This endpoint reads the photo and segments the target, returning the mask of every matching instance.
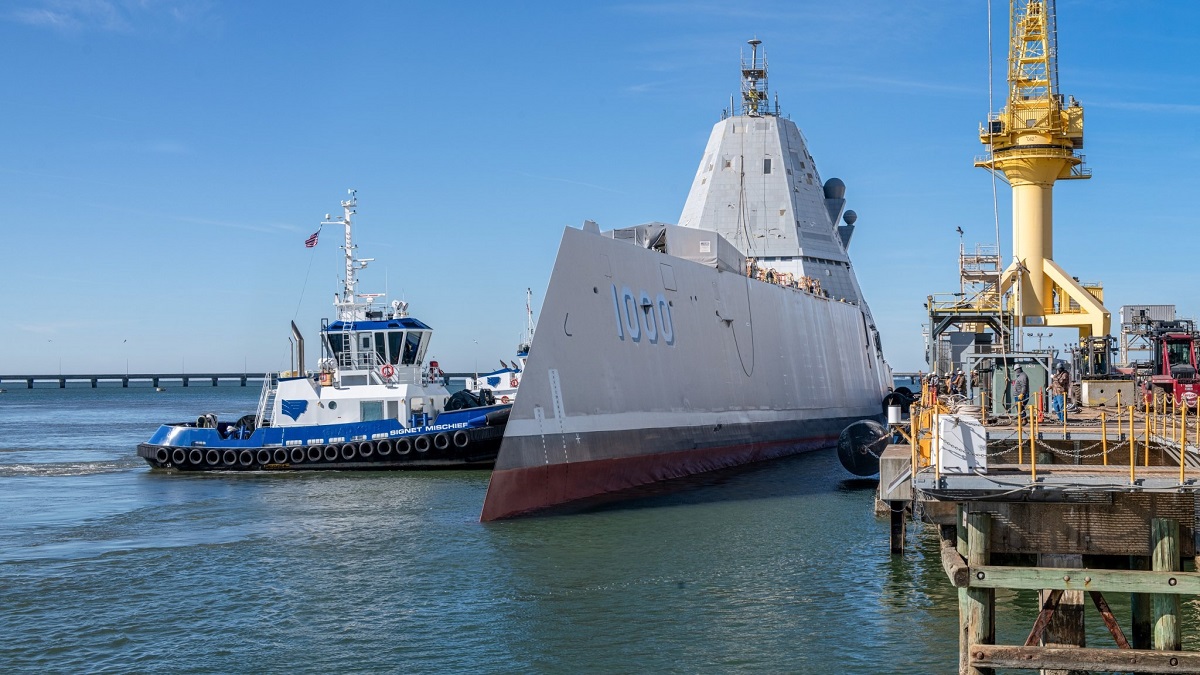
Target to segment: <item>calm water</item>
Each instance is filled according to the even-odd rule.
[[[186,420],[209,410],[228,420],[256,407],[257,387],[130,388],[20,389],[10,386],[0,403],[0,671],[191,672],[265,671],[544,672],[953,672],[957,661],[955,596],[941,571],[934,532],[927,527],[903,559],[887,555],[887,522],[872,517],[873,483],[847,480],[832,452],[822,452],[699,480],[659,494],[572,514],[484,525],[476,522],[487,484],[487,472],[290,474],[185,476],[151,473],[134,452],[160,421]],[[1032,595],[1001,595],[1000,605],[1022,609],[1016,622],[1001,620],[1001,638],[1018,643],[1034,617]],[[1108,640],[1092,621],[1093,645]],[[1128,611],[1116,598],[1118,616]]]

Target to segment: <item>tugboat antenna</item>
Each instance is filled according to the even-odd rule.
[[[340,319],[344,321],[352,321],[358,318],[358,309],[367,307],[370,303],[355,303],[355,289],[357,284],[356,271],[365,268],[368,260],[360,260],[355,258],[356,247],[353,243],[352,236],[352,216],[356,214],[357,199],[355,189],[348,189],[349,198],[340,202],[344,212],[342,218],[337,220],[329,220],[329,215],[325,214],[327,219],[320,224],[325,225],[344,225],[345,237],[343,246],[345,261],[345,276],[343,280],[343,292],[335,301]]]
[[[531,289],[527,287],[526,296],[526,302],[527,324],[524,339],[524,343],[527,345],[531,345],[535,329],[535,325],[531,305]]]

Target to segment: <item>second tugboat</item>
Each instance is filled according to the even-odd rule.
[[[495,404],[488,391],[477,397],[465,391],[450,395],[432,362],[428,370],[422,367],[433,330],[407,313],[407,303],[396,300],[385,306],[373,303],[382,294],[356,294],[356,273],[373,260],[355,258],[351,220],[357,205],[354,190],[342,203],[344,218],[322,223],[344,226],[345,273],[342,292],[334,298],[336,321],[322,320],[321,335],[322,356],[316,373],[305,372],[304,340],[293,322],[298,370],[267,376],[257,411],[232,422],[221,422],[212,413],[199,416],[195,422],[163,424],[146,443],[139,444],[137,453],[153,467],[186,471],[454,468],[492,468],[511,406]]]
[[[526,298],[526,310],[527,324],[520,343],[517,348],[517,361],[505,364],[501,359],[501,368],[486,374],[476,374],[474,378],[467,378],[466,389],[476,396],[484,396],[484,391],[490,391],[494,399],[506,404],[515,402],[517,392],[528,359],[530,346],[532,343],[535,327],[531,305],[532,292],[527,287]]]

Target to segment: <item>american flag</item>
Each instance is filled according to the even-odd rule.
[[[316,246],[318,242],[319,230],[306,239],[305,244],[306,248],[312,248]]]

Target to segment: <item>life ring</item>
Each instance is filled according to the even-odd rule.
[[[391,378],[395,374],[395,370],[393,366],[389,364],[384,364],[381,369],[381,374],[386,378]]]
[[[517,378],[513,377],[511,378],[510,379],[509,384],[511,388],[517,388],[519,384],[519,382]]]
[[[501,403],[507,404],[510,400],[509,396],[503,394],[500,398]]]

